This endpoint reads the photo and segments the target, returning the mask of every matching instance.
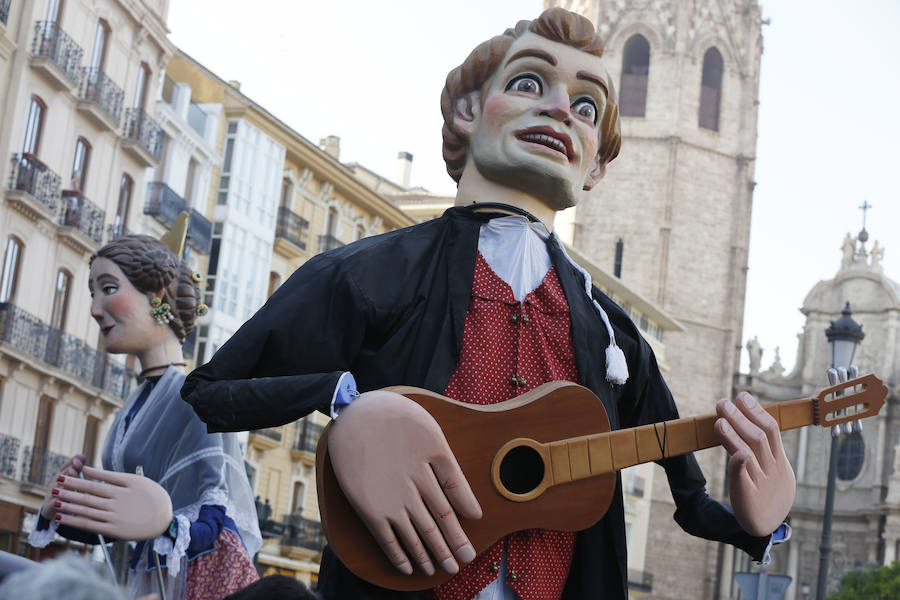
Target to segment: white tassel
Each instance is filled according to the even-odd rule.
[[[589,273],[582,267],[573,261],[568,255],[563,244],[554,233],[553,237],[566,258],[583,276],[585,293],[598,312],[606,327],[610,341],[606,349],[606,360],[607,364],[606,379],[610,383],[621,385],[627,381],[628,377],[627,361],[622,350],[616,345],[614,330],[605,311],[592,296],[592,282]]]

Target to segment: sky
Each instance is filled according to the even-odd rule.
[[[840,266],[843,235],[856,235],[862,226],[862,212],[856,207],[868,201],[869,250],[876,239],[886,249],[883,262],[887,276],[900,282],[900,202],[896,174],[900,167],[900,0],[769,0],[761,2],[764,16],[758,140],[743,341],[757,336],[764,349],[763,369],[771,363],[775,347],[780,347],[782,364],[790,371],[796,359],[797,336],[805,323],[799,307],[816,282],[832,278]],[[395,177],[398,151],[414,154],[411,183],[443,195],[456,192],[441,159],[439,97],[446,75],[480,42],[498,34],[518,20],[535,18],[543,8],[541,0],[393,0],[389,3],[353,0],[332,3],[306,0],[257,0],[251,4],[234,0],[170,0],[168,23],[173,43],[222,78],[241,82],[241,91],[312,142],[332,134],[341,138],[341,162],[357,162],[387,177]],[[741,361],[746,371],[746,350]]]

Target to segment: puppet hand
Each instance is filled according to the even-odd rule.
[[[393,392],[375,391],[362,394],[342,412],[331,428],[328,448],[336,477],[345,495],[393,565],[402,573],[411,574],[413,570],[407,552],[427,575],[435,573],[429,552],[446,572],[455,573],[459,571],[458,560],[466,564],[475,558],[475,551],[461,527],[454,509],[463,517],[472,519],[481,518],[481,509],[438,424],[428,412],[411,400]]]
[[[738,523],[749,533],[762,537],[773,533],[787,516],[795,497],[795,476],[784,452],[778,425],[774,418],[766,412],[750,394],[741,392],[734,403],[722,398],[717,404],[718,419],[715,426],[721,442],[730,455],[728,470],[730,500]]]
[[[53,481],[56,482],[61,477],[78,477],[87,460],[84,455],[77,454],[64,464],[62,468],[57,474]],[[53,520],[57,511],[54,505],[57,498],[48,492],[42,505],[40,512],[43,517],[49,520]]]
[[[85,466],[83,470],[84,475],[96,481],[90,481],[68,476],[56,482],[58,493],[54,498],[58,502],[56,519],[61,524],[125,540],[144,540],[153,538],[166,531],[172,519],[172,507],[169,495],[161,486],[149,478],[137,475],[93,468]]]

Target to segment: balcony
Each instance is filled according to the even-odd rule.
[[[315,458],[318,442],[324,428],[323,426],[312,422],[310,418],[306,417],[297,423],[297,436],[291,451],[291,455],[293,460],[305,462],[310,465],[315,465]]]
[[[0,475],[11,479],[15,479],[17,474],[20,440],[11,436],[4,434],[0,434]]]
[[[280,446],[282,438],[281,432],[275,429],[258,429],[250,431],[249,443],[261,450],[270,450]]]
[[[125,123],[123,129],[123,134],[125,138],[123,142],[123,148],[144,167],[153,167],[157,165],[161,156],[163,140],[163,131],[156,121],[149,116],[143,109],[131,108],[125,110]]]
[[[130,390],[133,373],[124,367],[109,360],[105,353],[99,353],[82,340],[50,326],[34,316],[11,303],[0,303],[0,344],[7,344],[14,350],[38,360],[49,366],[57,368],[78,379],[84,384],[89,385],[115,397],[124,400]]]
[[[78,191],[70,190],[64,190],[62,194],[64,209],[60,212],[59,219],[60,228],[59,235],[65,243],[78,251],[91,253],[97,250],[102,242],[105,212],[95,205]]]
[[[35,222],[42,218],[55,223],[60,204],[60,177],[51,170],[33,155],[27,153],[12,155],[10,176],[8,190],[6,194],[7,200],[18,210],[30,219]]]
[[[331,235],[319,235],[319,252],[323,252],[337,248],[345,245],[344,243],[339,241],[335,236]]]
[[[189,211],[183,198],[176,193],[163,182],[152,182],[148,184],[147,197],[143,212],[153,217],[167,228],[171,228],[176,217],[183,211]],[[208,255],[211,247],[212,224],[200,213],[194,209],[189,209],[190,217],[186,239],[186,243],[197,252]]]
[[[320,522],[304,518],[297,515],[287,515],[285,519],[285,531],[281,540],[282,554],[296,560],[310,559],[321,553],[325,543],[325,536]]]
[[[307,247],[307,238],[309,222],[286,207],[279,206],[275,236],[275,251],[291,259],[300,257]]]
[[[80,92],[80,99],[77,108],[94,123],[97,127],[103,131],[117,132],[120,124],[124,94],[123,90],[108,77],[99,67],[82,68]]]
[[[34,448],[27,445],[23,454],[22,469],[19,480],[26,484],[30,484],[44,488],[50,487],[54,477],[70,457],[52,452],[44,448]]]
[[[62,91],[74,92],[78,87],[80,80],[80,65],[83,55],[83,49],[69,37],[57,23],[48,21],[37,21],[35,25],[32,47],[31,65],[37,71],[41,73],[55,86]]]

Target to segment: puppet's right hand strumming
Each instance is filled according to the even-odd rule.
[[[481,518],[481,509],[439,426],[432,416],[416,403],[396,393],[381,390],[362,394],[342,412],[331,428],[328,447],[335,475],[345,495],[393,565],[401,572],[411,574],[413,569],[408,555],[429,575],[435,571],[428,552],[441,564],[436,566],[454,574],[459,570],[459,562],[467,563],[475,558],[475,551],[461,527],[456,514],[472,519]]]

